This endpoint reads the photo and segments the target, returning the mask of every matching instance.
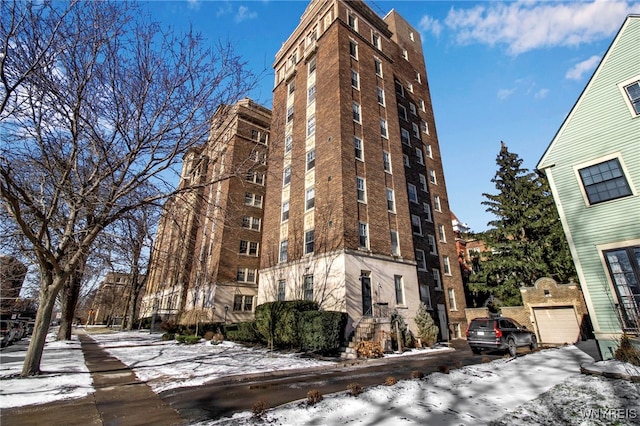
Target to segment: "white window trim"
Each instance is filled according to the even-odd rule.
[[[417,254],[417,252],[421,252],[422,254],[422,258],[424,262],[424,268],[421,268],[418,262],[417,261],[417,257],[416,255],[417,269],[420,271],[425,271],[427,270],[426,259],[426,255],[424,251],[425,250],[417,249],[415,250]]]
[[[632,240],[628,240],[611,243],[596,245],[596,249],[601,262],[605,277],[609,286],[609,296],[613,298],[613,303],[619,304],[620,302],[618,298],[616,289],[615,288],[616,284],[613,282],[604,253],[606,251],[626,248],[632,246],[640,245],[640,239],[634,239]]]
[[[622,82],[617,85],[626,104],[633,118],[639,118],[640,114],[636,113],[625,89],[625,87],[635,82],[640,80],[640,74]]]
[[[595,204],[591,204],[588,197],[579,172],[580,170],[597,164],[615,159],[619,161],[623,173],[631,190],[631,196],[636,196],[637,193],[632,181],[629,177],[630,175],[620,152],[616,152],[573,166],[574,173],[576,178],[576,182],[581,192],[586,206],[589,207],[596,206],[618,201],[622,198],[618,198],[601,202]],[[627,198],[629,197],[622,197]]]

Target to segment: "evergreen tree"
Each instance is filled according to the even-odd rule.
[[[420,303],[419,307],[416,314],[415,320],[418,330],[418,336],[421,340],[423,345],[429,347],[436,343],[439,331],[439,327],[435,323],[429,312],[428,312],[424,303]]]
[[[545,276],[551,276],[559,282],[566,282],[576,275],[567,243],[548,184],[544,176],[533,173],[522,167],[523,160],[509,151],[503,142],[496,160],[499,169],[492,181],[498,191],[498,195],[482,194],[488,200],[481,203],[497,218],[487,223],[491,227],[484,235],[484,241],[488,251],[482,254],[481,270],[471,278],[471,290],[486,292],[497,298],[504,307],[522,304],[519,288],[524,285],[531,285],[538,279]]]

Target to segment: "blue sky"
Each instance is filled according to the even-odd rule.
[[[415,1],[366,1],[381,16],[394,8],[421,33],[438,136],[441,149],[450,204],[454,213],[474,231],[483,231],[493,217],[484,210],[482,193],[497,193],[491,181],[496,172],[495,160],[502,141],[523,159],[525,168],[533,169],[585,86],[627,15],[640,12],[640,3],[628,1],[521,2]],[[177,30],[184,30],[190,25],[213,43],[218,39],[231,40],[237,51],[256,73],[262,75],[259,87],[248,96],[269,107],[273,82],[272,65],[276,52],[297,25],[309,1],[227,1],[183,0],[179,1],[154,1],[144,4],[154,19]]]

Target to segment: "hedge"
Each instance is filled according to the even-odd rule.
[[[347,322],[347,314],[343,312],[327,311],[308,311],[300,313],[299,330],[300,341],[302,350],[324,352],[335,350],[341,346],[343,333]]]
[[[243,322],[232,325],[225,327],[225,337],[232,341],[236,341],[254,343],[262,342],[261,336],[258,334],[254,320],[250,322]]]
[[[300,300],[294,301],[279,301],[266,303],[256,307],[255,316],[255,322],[258,333],[271,348],[280,347],[290,347],[288,348],[301,347],[298,326],[300,322],[300,313],[306,311],[318,311],[319,308],[317,302]]]

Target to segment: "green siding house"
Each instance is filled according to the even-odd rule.
[[[600,351],[604,359],[612,358],[623,332],[637,338],[640,329],[640,49],[640,15],[629,15],[585,88],[536,167],[546,174],[568,239]]]

